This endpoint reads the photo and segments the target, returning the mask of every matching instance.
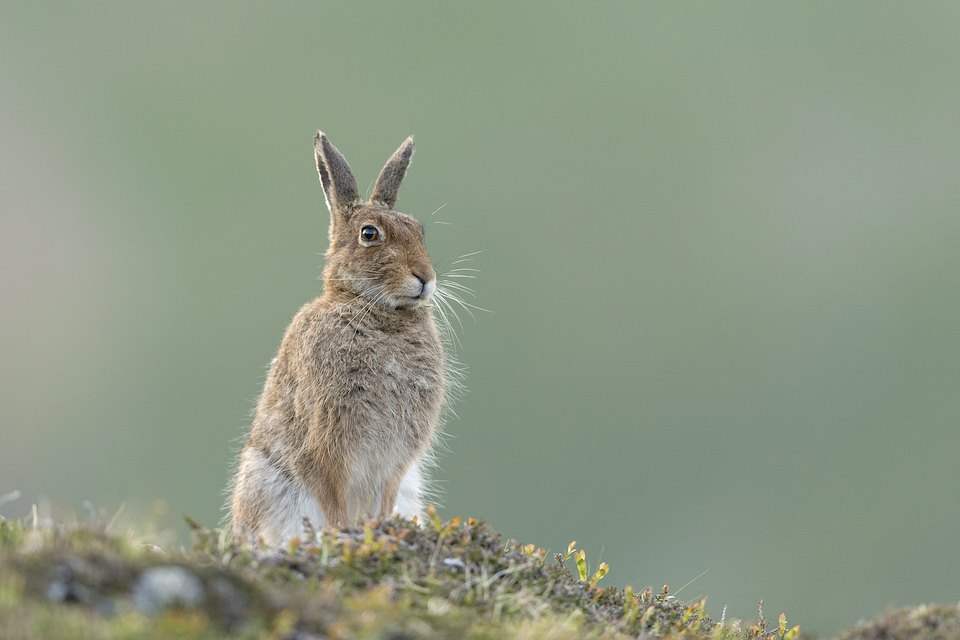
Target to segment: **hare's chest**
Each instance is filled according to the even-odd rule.
[[[408,420],[416,422],[429,421],[431,415],[442,401],[444,384],[443,375],[443,363],[438,353],[425,345],[417,343],[411,344],[398,339],[385,344],[381,369],[378,373],[384,394]]]
[[[358,335],[353,327],[336,345],[336,354],[324,354],[328,365],[320,367],[329,372],[330,385],[320,385],[332,402],[320,401],[320,405],[335,404],[340,407],[357,439],[377,447],[382,446],[404,450],[421,450],[433,435],[444,399],[445,373],[442,348],[434,330],[428,325],[401,331],[370,327]]]

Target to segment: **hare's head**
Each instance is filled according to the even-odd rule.
[[[425,303],[436,289],[436,275],[425,247],[423,225],[414,218],[394,210],[398,192],[414,151],[413,138],[409,137],[389,159],[377,178],[370,201],[363,201],[348,163],[323,132],[317,132],[314,145],[316,164],[331,219],[329,234],[330,239],[324,276],[325,286],[331,290],[338,290],[362,297],[386,307],[396,309],[412,309]]]

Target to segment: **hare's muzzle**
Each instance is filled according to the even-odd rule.
[[[420,294],[418,297],[424,300],[429,299],[436,289],[436,278],[434,278],[424,283]]]

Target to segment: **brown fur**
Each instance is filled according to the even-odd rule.
[[[231,507],[232,524],[237,533],[276,542],[298,527],[311,497],[320,505],[325,523],[341,527],[364,515],[392,513],[403,478],[429,449],[436,433],[446,386],[443,348],[428,300],[436,276],[424,245],[423,227],[415,218],[393,211],[396,195],[413,152],[413,138],[408,138],[386,165],[378,178],[371,203],[361,202],[349,165],[321,131],[314,140],[317,167],[331,216],[330,242],[326,255],[323,295],[303,307],[290,323],[271,366],[234,479]],[[382,238],[372,244],[362,240],[361,228],[374,225]]]

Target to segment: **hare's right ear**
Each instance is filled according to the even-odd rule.
[[[314,150],[317,169],[322,185],[327,206],[331,214],[331,222],[337,214],[348,216],[351,208],[360,202],[360,198],[355,179],[345,158],[332,144],[322,131],[317,131],[314,142]]]

